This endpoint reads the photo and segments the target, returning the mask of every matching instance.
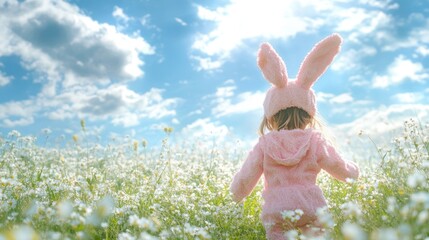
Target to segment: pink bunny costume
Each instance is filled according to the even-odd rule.
[[[309,128],[304,130],[300,129],[273,131],[261,137],[234,178],[230,189],[233,194],[234,200],[238,202],[250,194],[263,173],[264,177],[264,189],[262,194],[264,201],[261,218],[266,229],[268,239],[285,239],[283,233],[293,227],[298,227],[305,231],[307,224],[315,224],[317,209],[326,206],[325,199],[321,190],[316,184],[317,175],[323,169],[337,179],[344,181],[348,178],[357,178],[359,174],[359,168],[352,162],[344,161],[331,144],[323,137],[322,132]],[[311,87],[321,74],[322,75],[340,49],[341,39],[340,35],[334,34],[317,43],[304,60],[301,66],[295,81],[288,81],[285,64],[272,47],[267,42],[261,45],[258,56],[258,64],[265,78],[274,85],[268,91],[264,103],[264,113],[267,118],[271,117],[280,110],[290,107],[299,107],[306,111],[313,117],[316,112],[315,96]],[[304,213],[299,221],[285,227],[285,220],[282,219],[281,212],[285,210],[294,210],[301,209]]]

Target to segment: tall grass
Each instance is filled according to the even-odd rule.
[[[169,144],[168,133],[161,146],[154,150],[147,149],[147,142],[131,141],[125,144],[111,144],[104,147],[86,142],[76,137],[67,148],[51,148],[36,146],[34,137],[20,136],[19,132],[13,131],[0,140],[0,239],[265,239],[265,233],[259,218],[261,210],[261,183],[242,204],[236,204],[230,199],[229,186],[232,176],[241,164],[246,154],[227,147],[205,148],[198,143],[177,145]],[[363,173],[359,180],[344,184],[321,173],[318,181],[328,201],[328,211],[320,213],[320,220],[326,225],[326,239],[429,239],[429,154],[428,126],[422,126],[414,121],[407,121],[404,128],[404,134],[393,140],[392,149],[380,150],[380,159],[368,166],[361,166]],[[295,233],[296,239],[305,237]]]

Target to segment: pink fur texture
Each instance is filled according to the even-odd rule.
[[[339,51],[342,40],[338,34],[332,34],[315,45],[305,58],[300,67],[296,80],[289,80],[285,63],[269,43],[265,43],[261,44],[258,54],[257,63],[267,81],[273,84],[266,96],[264,103],[264,112],[266,117],[269,118],[275,114],[280,110],[290,107],[300,107],[312,116],[316,115],[316,105],[314,92],[311,88],[317,80],[326,70],[333,60],[336,55]]]
[[[348,178],[358,178],[360,169],[352,162],[344,161],[329,141],[325,139],[319,131],[313,129],[297,130],[288,130],[274,131],[260,137],[258,142],[248,156],[241,169],[235,175],[230,189],[233,195],[234,200],[238,202],[250,194],[262,175],[264,176],[263,205],[261,219],[266,227],[268,239],[284,239],[282,232],[294,227],[302,228],[316,220],[316,210],[326,205],[325,199],[320,189],[316,184],[317,175],[322,169],[343,182]],[[300,220],[284,228],[284,221],[281,216],[281,211],[300,209],[305,212]]]
[[[257,58],[258,66],[262,69],[264,69],[263,74],[265,78],[275,86],[281,88],[287,85],[287,81],[288,79],[286,67],[283,61],[273,48],[269,43],[262,43],[258,55],[258,60]]]

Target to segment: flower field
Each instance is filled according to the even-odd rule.
[[[229,147],[206,148],[198,143],[177,145],[169,143],[170,129],[160,147],[148,149],[146,140],[102,146],[74,138],[64,147],[53,148],[36,145],[34,137],[24,136],[14,130],[0,138],[0,239],[215,239],[265,239],[265,232],[259,219],[262,183],[242,204],[234,204],[229,193],[229,185],[233,175],[246,156],[246,152]],[[370,164],[362,165],[359,159],[354,159],[361,166],[362,176],[355,182],[343,183],[321,174],[318,181],[329,203],[329,211],[320,211],[320,221],[326,226],[325,233],[320,239],[429,239],[429,127],[411,120],[405,123],[403,134],[392,140],[392,148],[379,150],[379,157]],[[284,234],[296,239],[307,239],[295,230]]]

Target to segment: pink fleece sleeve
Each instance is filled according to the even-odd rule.
[[[234,201],[239,202],[250,194],[257,183],[263,172],[263,153],[258,143],[249,154],[246,160],[240,170],[236,173],[234,177],[231,185],[230,190],[233,195]]]
[[[347,178],[357,179],[359,175],[359,168],[354,162],[348,161],[343,160],[336,150],[327,140],[321,137],[317,153],[319,157],[318,162],[320,167],[337,179],[345,182]]]

